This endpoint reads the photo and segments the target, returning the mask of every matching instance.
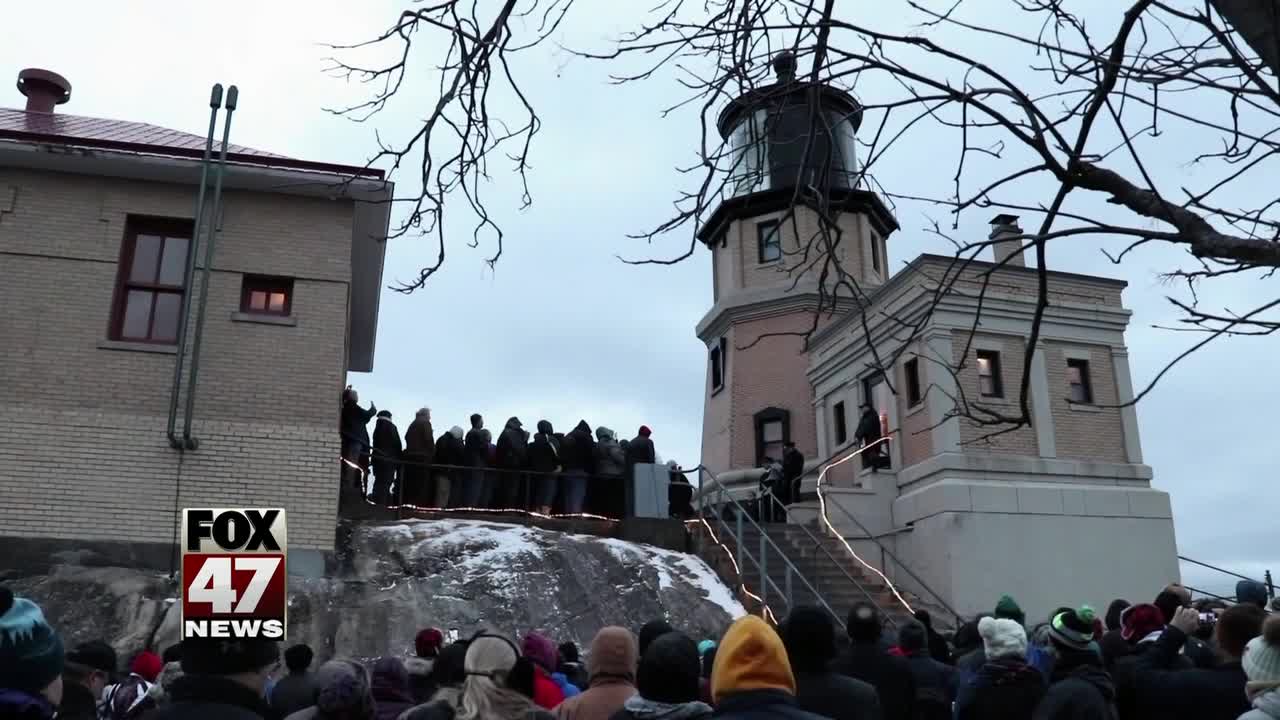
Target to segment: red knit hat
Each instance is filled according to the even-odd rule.
[[[1121,632],[1123,639],[1131,643],[1137,643],[1151,633],[1162,629],[1165,625],[1162,611],[1155,604],[1138,604],[1125,609],[1121,614]]]
[[[164,663],[161,657],[156,653],[149,651],[142,651],[133,660],[130,667],[131,672],[140,676],[148,682],[154,683],[164,667]]]
[[[435,628],[427,628],[419,631],[415,637],[415,648],[416,654],[420,657],[435,657],[443,643],[444,636],[442,630]]]

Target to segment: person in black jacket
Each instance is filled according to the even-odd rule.
[[[373,492],[373,501],[384,506],[399,501],[398,481],[403,455],[403,446],[398,428],[393,424],[391,411],[383,410],[378,412],[373,437],[373,471],[375,478]]]
[[[288,673],[273,686],[268,699],[270,706],[281,718],[315,704],[315,697],[318,690],[314,673],[309,671],[314,655],[313,651],[307,644],[297,644],[288,648],[283,655]]]
[[[561,446],[559,438],[555,435],[552,424],[545,419],[538,421],[537,432],[529,445],[527,456],[530,470],[535,473],[532,478],[533,492],[533,510],[545,514],[549,514],[558,489],[558,474],[562,470]]]
[[[1191,592],[1183,586],[1176,584],[1171,584],[1161,591],[1153,602],[1162,612],[1166,626],[1170,624],[1180,608],[1192,605]],[[1217,665],[1218,659],[1212,648],[1206,643],[1197,638],[1194,633],[1188,634],[1185,645],[1182,650],[1183,655],[1191,661],[1196,668],[1211,669]]]
[[[874,605],[862,601],[853,607],[845,627],[852,646],[834,665],[834,669],[843,674],[869,683],[876,688],[885,720],[913,720],[915,716],[916,688],[915,678],[906,659],[890,655],[880,642],[883,627],[879,611]]]
[[[1115,705],[1116,693],[1112,679],[1103,667],[1101,657],[1092,646],[1095,615],[1091,607],[1085,606],[1077,610],[1069,610],[1056,614],[1050,622],[1049,635],[1056,656],[1047,692],[1033,715],[1034,720],[1114,720],[1118,717]]]
[[[470,472],[461,468],[466,465],[465,450],[463,444],[464,433],[461,427],[455,425],[448,431],[440,435],[435,444],[434,451],[433,466],[437,475],[437,483],[441,482],[439,472],[446,472],[448,477],[444,480],[449,483],[448,507],[453,508],[464,507],[464,489],[467,484],[466,475]]]
[[[402,467],[400,480],[402,484],[404,500],[415,504],[440,508],[447,507],[449,484],[446,472],[443,481],[438,481],[438,474],[431,467],[435,453],[435,441],[429,408],[424,407],[419,409],[404,435],[404,463]]]
[[[712,673],[711,688],[716,709],[714,717],[729,720],[817,720],[821,717],[799,708],[795,696],[795,681],[783,642],[769,625],[757,616],[747,615],[734,622],[721,641]]]
[[[496,444],[498,467],[503,471],[496,478],[497,490],[495,494],[497,506],[501,508],[512,508],[527,509],[527,479],[524,473],[528,465],[528,438],[518,417],[510,417],[500,434]]]
[[[654,445],[651,439],[651,429],[647,426],[640,426],[637,437],[628,442],[625,451],[627,470],[626,481],[630,482],[632,478],[632,468],[637,464],[652,464],[656,462],[656,453]]]
[[[610,720],[695,720],[712,715],[712,707],[700,701],[700,661],[696,644],[687,636],[679,632],[669,632],[659,637],[650,644],[640,661],[637,676],[637,694],[626,700],[621,710],[613,714]]]
[[[864,403],[862,413],[855,431],[854,438],[855,445],[868,448],[862,454],[863,468],[877,469],[882,466],[879,459],[883,447],[876,442],[881,439],[881,422],[879,414],[869,403]]]
[[[269,640],[240,640],[233,642],[211,639],[188,639],[183,641],[182,667],[184,675],[173,682],[168,693],[169,703],[145,715],[143,720],[264,720],[277,717],[263,699],[267,677],[279,657],[278,642]]]
[[[796,447],[792,440],[784,444],[784,449],[782,457],[783,475],[785,486],[782,491],[785,496],[785,503],[790,504],[798,501],[800,496],[800,484],[804,471],[805,460],[804,456]]]
[[[931,616],[927,610],[923,609],[914,610],[913,616],[925,627],[928,635],[928,648],[931,657],[939,662],[950,665],[954,665],[954,658],[949,644],[945,638],[933,628]]]
[[[1023,626],[1014,620],[985,617],[980,620],[977,627],[984,646],[985,662],[972,679],[958,687],[955,709],[956,720],[1030,720],[1045,693],[1045,681],[1043,675],[1025,662],[1028,640]]]
[[[595,441],[590,425],[583,419],[566,435],[561,454],[564,474],[561,480],[562,507],[565,513],[577,514],[582,512],[589,478],[594,473],[595,451]]]
[[[350,385],[344,390],[340,421],[340,435],[343,463],[343,487],[349,490],[360,492],[363,499],[368,492],[364,485],[370,447],[370,440],[366,425],[377,413],[376,406],[371,403],[367,411],[360,407],[358,392]]]
[[[1135,675],[1136,704],[1141,717],[1157,717],[1163,720],[1193,719],[1200,720],[1233,720],[1251,709],[1243,690],[1248,679],[1242,668],[1241,657],[1248,642],[1260,634],[1266,612],[1252,604],[1238,604],[1226,610],[1216,624],[1215,637],[1221,658],[1216,668],[1172,670],[1187,639],[1199,625],[1199,613],[1192,608],[1181,608],[1151,648],[1137,657]]]
[[[864,681],[855,679],[832,671],[829,666],[836,656],[834,623],[826,612],[816,607],[798,607],[790,613],[782,628],[783,639],[796,680],[796,699],[802,709],[835,720],[881,720],[882,713],[875,687]]]
[[[474,508],[489,508],[492,502],[493,490],[490,477],[486,470],[489,464],[489,447],[492,443],[492,436],[489,430],[484,428],[483,417],[477,413],[470,416],[471,428],[465,436],[464,447],[467,466],[473,468],[468,481],[463,490],[463,507]]]
[[[98,715],[97,704],[105,687],[112,681],[112,677],[117,671],[118,660],[115,650],[103,640],[82,643],[66,654],[63,671],[63,692],[62,701],[58,708],[58,720],[96,720]]]
[[[899,628],[899,647],[905,655],[916,682],[916,706],[915,717],[919,720],[949,720],[956,693],[955,668],[932,659],[928,646],[928,632],[924,625],[917,621],[910,621]]]

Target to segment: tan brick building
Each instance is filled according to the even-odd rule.
[[[963,612],[989,611],[993,590],[1025,589],[1024,607],[1036,612],[1087,600],[1103,607],[1114,597],[1148,597],[1179,575],[1169,496],[1151,487],[1152,471],[1143,461],[1135,410],[1132,385],[1124,336],[1130,314],[1121,304],[1122,280],[1048,271],[1048,305],[1030,361],[1028,399],[1032,423],[1016,429],[975,423],[983,409],[1016,416],[1038,290],[1038,270],[1023,266],[1016,216],[1000,215],[992,221],[993,258],[962,263],[950,256],[922,255],[894,274],[888,271],[886,242],[899,226],[882,201],[860,183],[853,149],[861,111],[852,97],[832,87],[818,86],[828,129],[816,131],[809,158],[801,160],[811,109],[809,84],[780,74],[779,82],[736,99],[720,116],[719,130],[736,152],[733,190],[703,224],[700,237],[713,255],[714,304],[696,328],[709,350],[702,453],[703,463],[740,496],[755,492],[764,456],[778,458],[783,441],[793,441],[813,464],[853,453],[861,406],[870,403],[891,435],[888,466],[875,473],[852,461],[830,474],[828,501],[849,511],[867,531],[837,511],[830,518],[871,557],[881,557],[868,532]],[[810,264],[819,217],[805,193],[824,192],[834,216],[833,251],[861,291],[860,306],[818,313],[820,265]],[[1048,564],[1073,583],[1070,598],[1040,576]],[[816,507],[803,503],[793,508],[792,519],[812,518]],[[811,471],[804,487],[813,489],[817,475]]]
[[[175,509],[185,506],[281,506],[289,510],[290,561],[294,571],[316,573],[333,544],[337,508],[338,400],[347,371],[371,370],[389,205],[391,187],[378,171],[291,159],[236,146],[229,148],[220,212],[204,222],[201,240],[192,235],[205,138],[141,123],[94,119],[54,111],[71,94],[61,77],[24,73],[25,110],[0,109],[0,391],[7,400],[0,409],[0,541],[43,553],[60,549],[92,550],[109,559],[167,567],[174,537]],[[185,369],[178,390],[177,438],[193,437],[197,449],[175,450],[167,436],[183,296],[191,298],[184,366],[191,368],[207,238],[214,237],[192,422],[183,427],[186,396],[191,388]],[[198,259],[189,283],[183,271],[190,252]]]

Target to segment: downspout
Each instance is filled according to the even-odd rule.
[[[238,90],[234,84],[227,89],[225,121],[218,162],[214,178],[214,195],[207,243],[205,249],[201,295],[197,310],[196,324],[184,416],[183,444],[186,449],[194,450],[198,448],[198,440],[191,435],[191,425],[195,401],[204,320],[207,307],[208,290],[216,239],[220,226],[221,199],[230,127],[233,113],[237,106]]]
[[[220,83],[212,86],[209,105],[211,110],[205,148],[201,168],[201,175],[194,213],[194,223],[188,256],[184,272],[184,287],[189,290],[184,294],[177,337],[177,349],[167,425],[167,435],[171,448],[183,450],[183,444],[176,435],[177,410],[183,370],[187,335],[187,320],[190,311],[191,299],[190,287],[194,274],[195,262],[203,219],[205,194],[218,112],[222,105],[223,89]]]

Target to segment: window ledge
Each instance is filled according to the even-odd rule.
[[[718,386],[713,388],[710,393],[709,397],[714,397],[721,393],[724,390],[725,386],[722,382],[722,384]]]
[[[909,406],[905,417],[911,417],[925,410],[927,403],[922,401],[912,406]]]
[[[295,316],[284,316],[261,314],[238,312],[233,312],[231,315],[231,321],[294,327],[298,324]]]
[[[169,345],[153,343],[109,340],[103,340],[98,343],[97,348],[107,350],[141,352],[146,353],[175,355],[177,350],[176,345]]]
[[[1068,403],[1069,410],[1076,412],[1097,413],[1102,412],[1103,408],[1093,405],[1088,404]]]

